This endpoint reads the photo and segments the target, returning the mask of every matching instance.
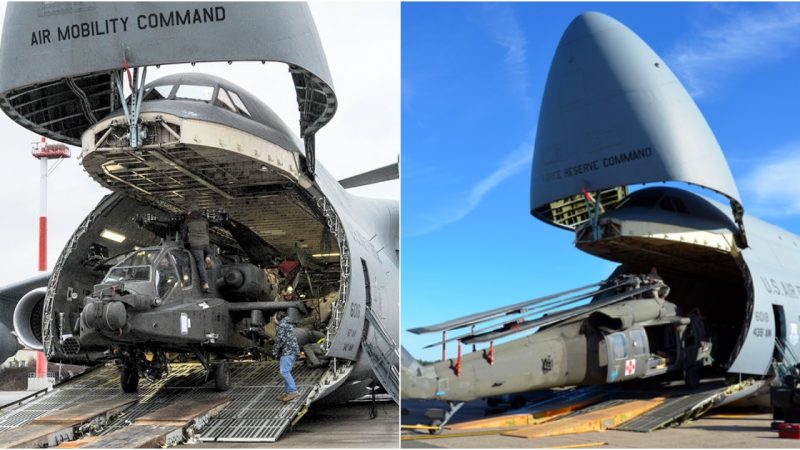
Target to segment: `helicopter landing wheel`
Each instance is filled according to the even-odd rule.
[[[435,434],[440,434],[442,431],[442,427],[443,421],[439,419],[435,419],[431,421],[430,426],[431,428],[428,430],[430,434],[434,435]]]
[[[121,387],[123,392],[128,393],[134,393],[138,391],[139,375],[138,367],[134,364],[124,364],[121,368],[120,377],[120,381]]]
[[[229,365],[228,361],[222,360],[215,364],[214,368],[213,368],[215,384],[215,389],[218,391],[226,391],[231,388],[230,381],[230,374]]]

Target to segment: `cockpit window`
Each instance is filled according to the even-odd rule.
[[[127,257],[127,258],[116,266],[120,267],[148,266],[152,264],[160,252],[160,250],[139,250]]]
[[[180,85],[177,90],[175,95],[175,99],[184,99],[202,101],[207,102],[211,102],[214,89],[212,86],[184,85]]]
[[[245,106],[241,99],[236,92],[230,91],[229,92],[230,96],[240,113],[244,114],[250,117],[251,115]]]
[[[627,340],[624,334],[619,333],[617,334],[613,334],[609,336],[611,347],[611,353],[614,360],[619,360],[627,358]]]
[[[237,112],[236,108],[233,103],[224,89],[220,88],[218,91],[217,98],[215,103],[217,106],[221,106],[226,108],[233,112]]]
[[[180,279],[176,270],[175,263],[172,254],[168,253],[159,261],[156,267],[156,281],[155,279],[158,297],[164,297],[175,287],[179,285]]]
[[[668,211],[672,211],[675,212],[675,208],[669,196],[663,196],[659,203],[659,207],[664,210]]]
[[[650,208],[654,206],[658,200],[658,197],[647,195],[639,195],[641,196],[631,197],[629,202],[627,202],[627,206],[632,207]]]
[[[151,88],[146,91],[143,97],[143,101],[154,100],[159,100],[168,98],[173,88],[173,85],[163,85],[161,86],[156,86]]]
[[[688,214],[688,210],[685,205],[683,201],[679,198],[666,195],[661,200],[659,203],[659,207],[664,210],[686,214]]]
[[[110,270],[103,281],[104,283],[134,281],[149,281],[150,277],[150,266],[140,266],[138,267],[117,267]]]
[[[646,335],[644,331],[640,329],[632,330],[629,333],[633,347],[633,356],[640,356],[645,354],[646,348]]]
[[[683,201],[679,198],[675,197],[673,197],[673,202],[677,212],[685,214],[689,214],[689,212]]]
[[[142,250],[134,253],[129,256],[110,270],[104,279],[104,283],[114,282],[135,281],[150,281],[150,267],[155,259],[159,255],[159,250]]]
[[[192,283],[192,275],[191,264],[189,260],[189,255],[186,251],[180,250],[173,250],[169,253],[174,259],[178,272],[178,276],[180,277],[180,281],[183,288],[191,287]]]

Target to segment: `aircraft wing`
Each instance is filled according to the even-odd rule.
[[[399,166],[397,162],[392,164],[375,169],[340,180],[340,184],[346,189],[368,185],[393,180],[399,178]]]

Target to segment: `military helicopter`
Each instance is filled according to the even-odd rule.
[[[162,245],[137,249],[116,258],[122,260],[109,269],[102,282],[94,286],[92,294],[86,297],[80,314],[78,340],[82,349],[110,348],[121,369],[120,381],[123,392],[136,392],[140,374],[157,381],[168,369],[167,352],[190,353],[208,369],[209,376],[214,378],[217,389],[222,391],[230,389],[230,377],[226,355],[237,357],[249,354],[261,357],[268,355],[263,346],[270,340],[264,331],[266,314],[285,309],[294,322],[299,322],[312,311],[313,306],[302,301],[274,301],[266,272],[252,263],[213,264],[209,269],[210,292],[204,293],[201,288],[195,260],[178,239],[180,233],[176,228],[181,222],[178,217],[167,220],[147,216],[137,218],[137,222],[162,235]],[[296,327],[295,331],[300,347],[321,339],[325,336],[310,327]],[[220,214],[210,210],[211,223],[230,222],[227,218],[219,219]]]

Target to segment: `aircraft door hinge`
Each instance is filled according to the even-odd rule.
[[[749,246],[748,244],[743,221],[744,213],[744,209],[742,205],[737,201],[733,199],[730,199],[730,203],[734,219],[739,229],[739,242],[742,248],[746,248]]]
[[[306,162],[305,171],[307,176],[312,180],[314,180],[315,174],[315,134],[310,134],[304,138],[305,150]]]
[[[125,71],[128,75],[129,87],[132,90],[130,96],[126,99],[124,92],[122,77],[122,71],[115,73],[113,77],[124,113],[128,122],[130,141],[130,148],[139,149],[142,144],[142,129],[139,120],[147,71],[147,67],[138,68],[134,68],[132,72],[128,67],[127,60],[124,63]]]

